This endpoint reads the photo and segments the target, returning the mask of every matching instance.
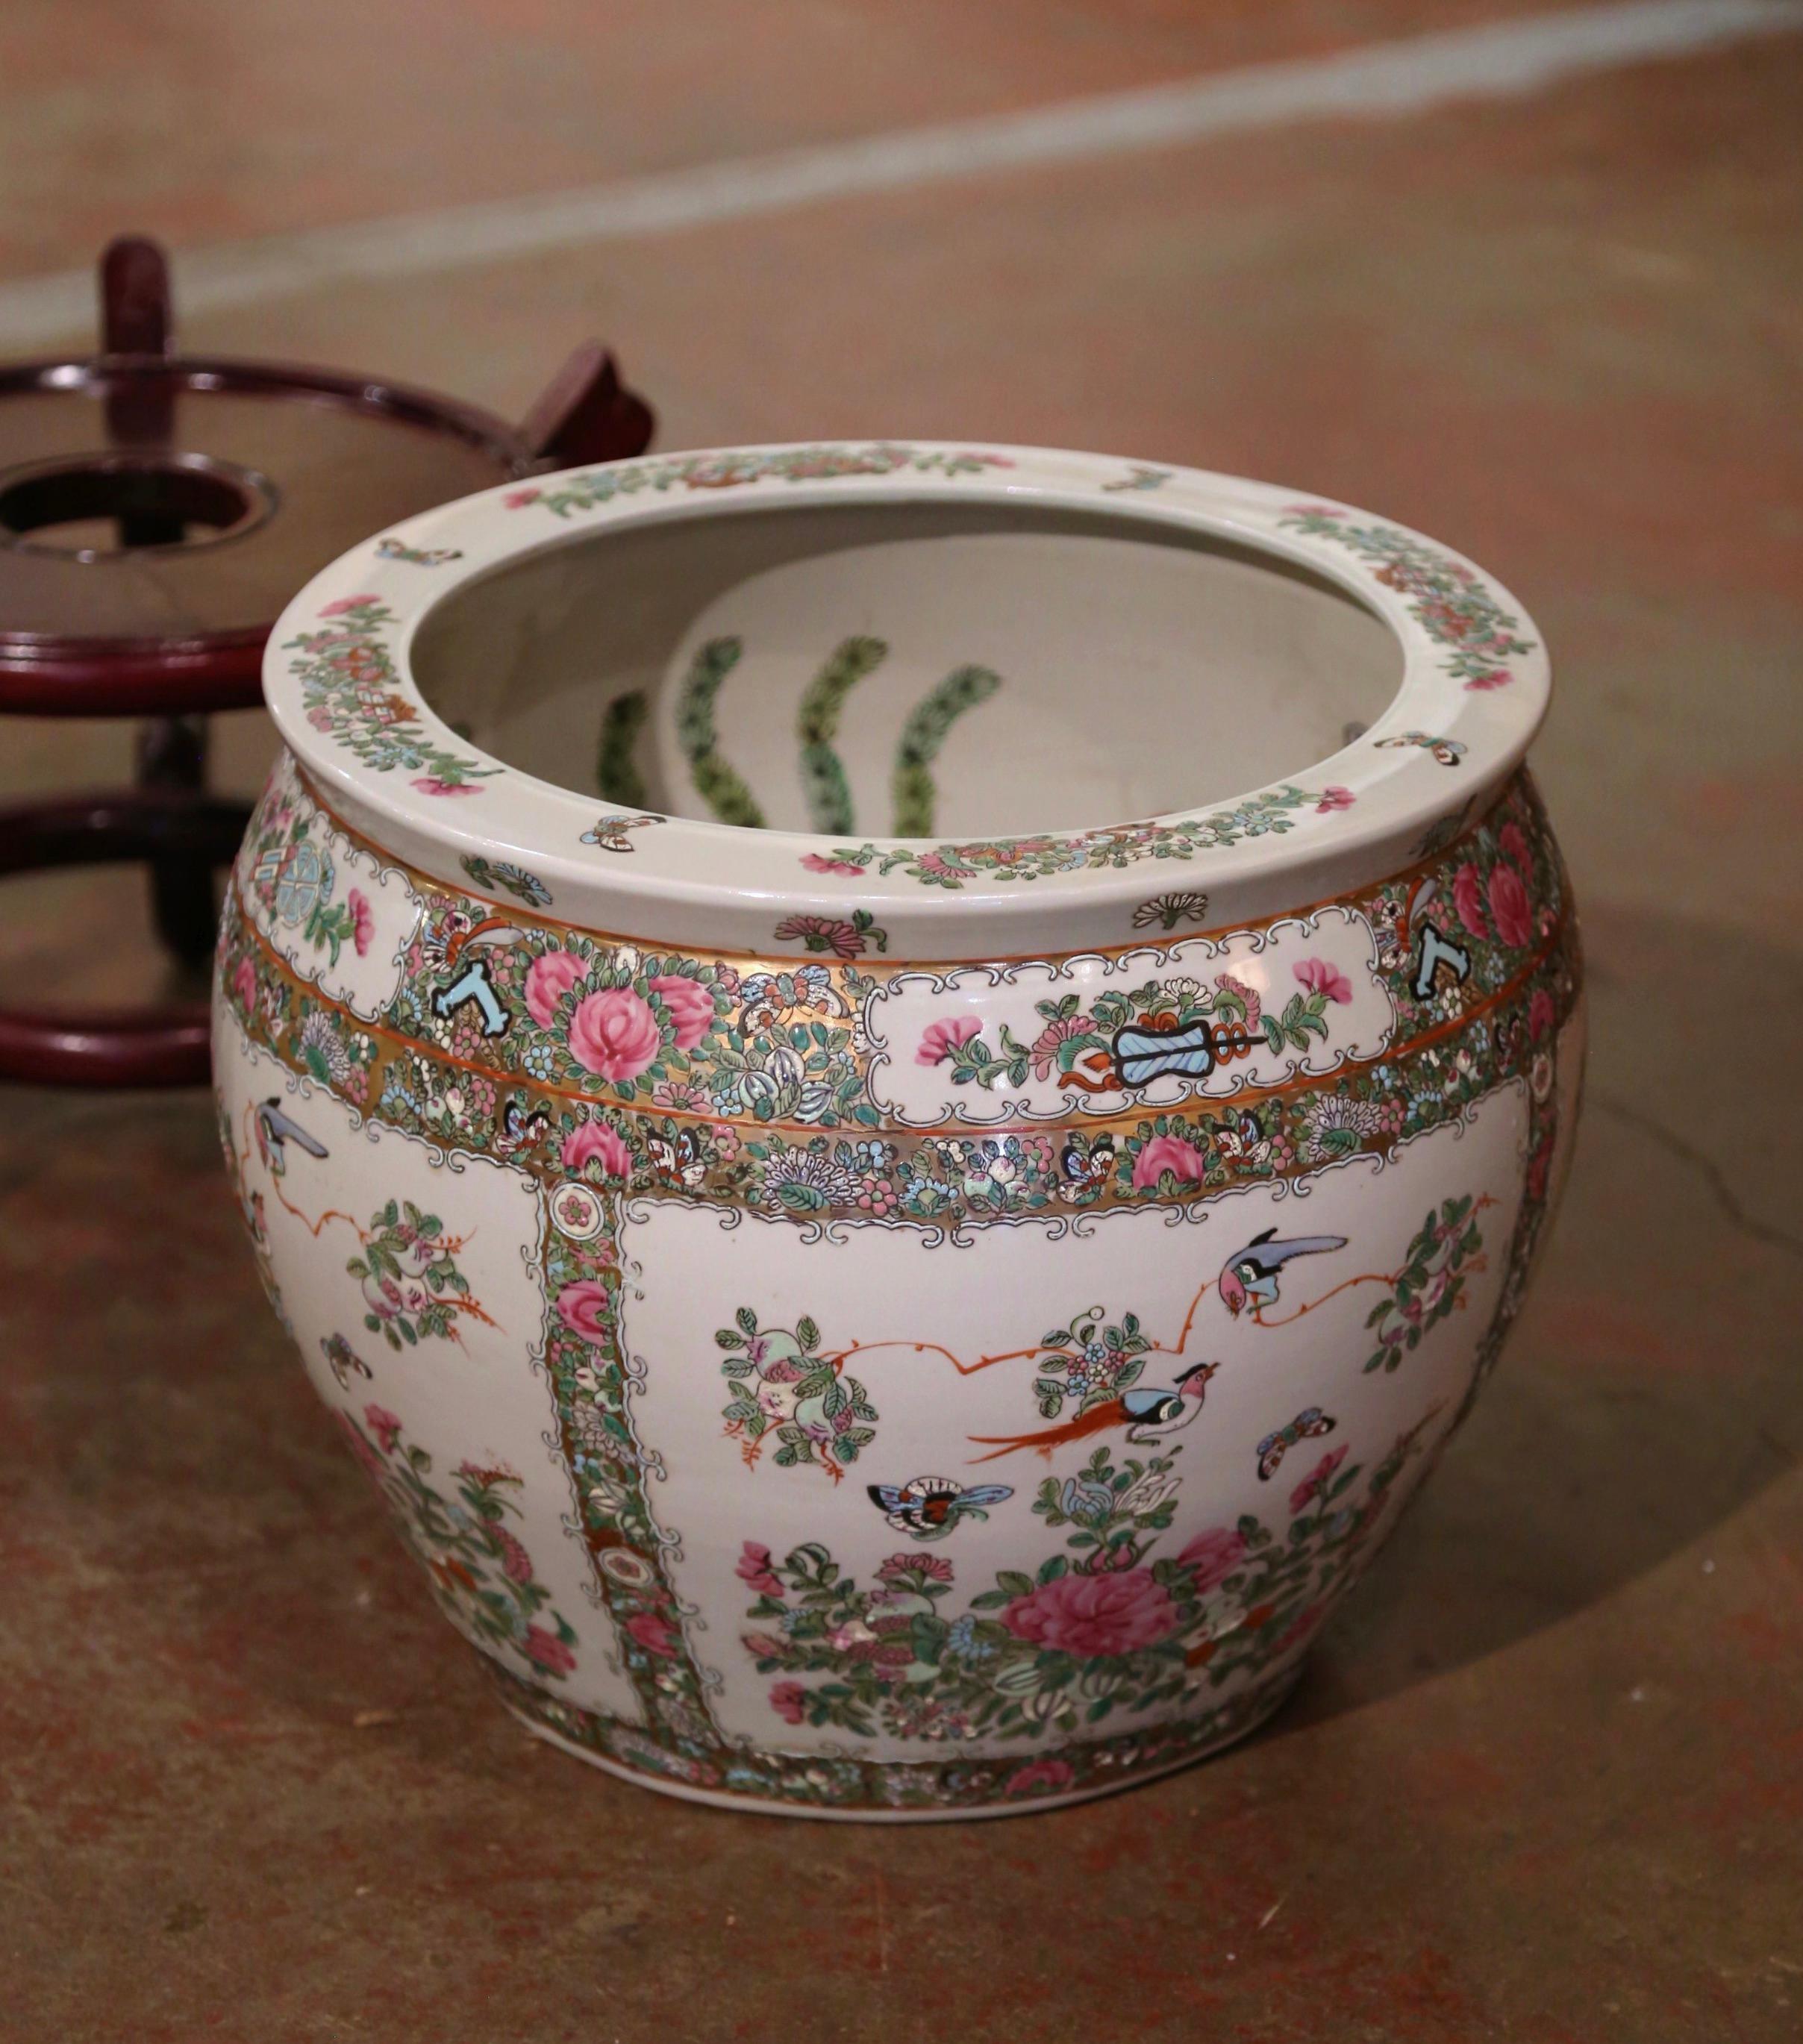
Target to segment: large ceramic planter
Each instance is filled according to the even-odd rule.
[[[1367,514],[1223,478],[1055,452],[876,444],[663,457],[488,494],[425,516],[344,558],[298,597],[271,642],[266,689],[287,746],[235,869],[220,949],[216,1054],[224,1141],[269,1293],[351,1446],[517,1715],[574,1754],[676,1793],[809,1815],[938,1816],[1044,1807],[1148,1777],[1244,1735],[1282,1700],[1318,1629],[1385,1539],[1486,1377],[1520,1304],[1569,1144],[1582,1058],[1576,928],[1560,860],[1520,762],[1547,703],[1547,664],[1513,599],[1457,555]]]

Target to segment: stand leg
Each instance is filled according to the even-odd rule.
[[[165,945],[182,964],[193,970],[205,965],[213,949],[217,919],[210,859],[189,851],[169,851],[150,860],[151,894],[155,924]],[[197,715],[158,718],[141,726],[138,733],[136,786],[143,790],[200,795],[204,788],[209,741],[207,721]]]

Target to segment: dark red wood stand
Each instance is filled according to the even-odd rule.
[[[248,812],[206,793],[207,714],[258,705],[262,651],[276,615],[309,576],[360,540],[432,505],[543,469],[631,456],[649,444],[654,417],[598,344],[579,348],[518,427],[476,408],[381,379],[283,364],[175,355],[167,262],[155,242],[129,236],[112,243],[99,265],[103,351],[96,357],[0,367],[0,714],[141,718],[135,786],[0,809],[0,876],[77,863],[146,862],[157,931],[177,959],[198,967],[211,951],[214,919],[212,872],[234,855]],[[103,1014],[13,1005],[10,989],[0,1008],[0,1078],[93,1087],[200,1083],[208,1073],[207,1015],[199,1003]]]

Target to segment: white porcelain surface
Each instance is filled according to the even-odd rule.
[[[911,1819],[1046,1807],[1161,1773],[1247,1731],[1286,1695],[1313,1638],[1390,1531],[1497,1358],[1568,1158],[1582,1057],[1579,964],[1568,885],[1520,758],[1545,705],[1545,660],[1510,598],[1455,556],[1367,515],[1228,479],[1078,455],[885,444],[655,458],[467,501],[373,541],[302,593],[271,644],[267,687],[290,746],[245,841],[221,936],[216,1059],[224,1139],[265,1279],[310,1371],[457,1624],[491,1659],[509,1708],[556,1742],[655,1786],[803,1814]],[[897,840],[874,820],[927,805],[944,832]],[[604,800],[595,775],[658,796],[656,809]]]

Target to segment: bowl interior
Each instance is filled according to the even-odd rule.
[[[1378,718],[1401,686],[1401,649],[1386,624],[1336,584],[1271,554],[1148,517],[997,503],[919,501],[721,510],[584,534],[509,563],[452,591],[422,621],[411,657],[425,697],[463,736],[511,766],[607,802],[730,824],[863,837],[976,837],[1101,825],[1207,804],[1309,770]]]

